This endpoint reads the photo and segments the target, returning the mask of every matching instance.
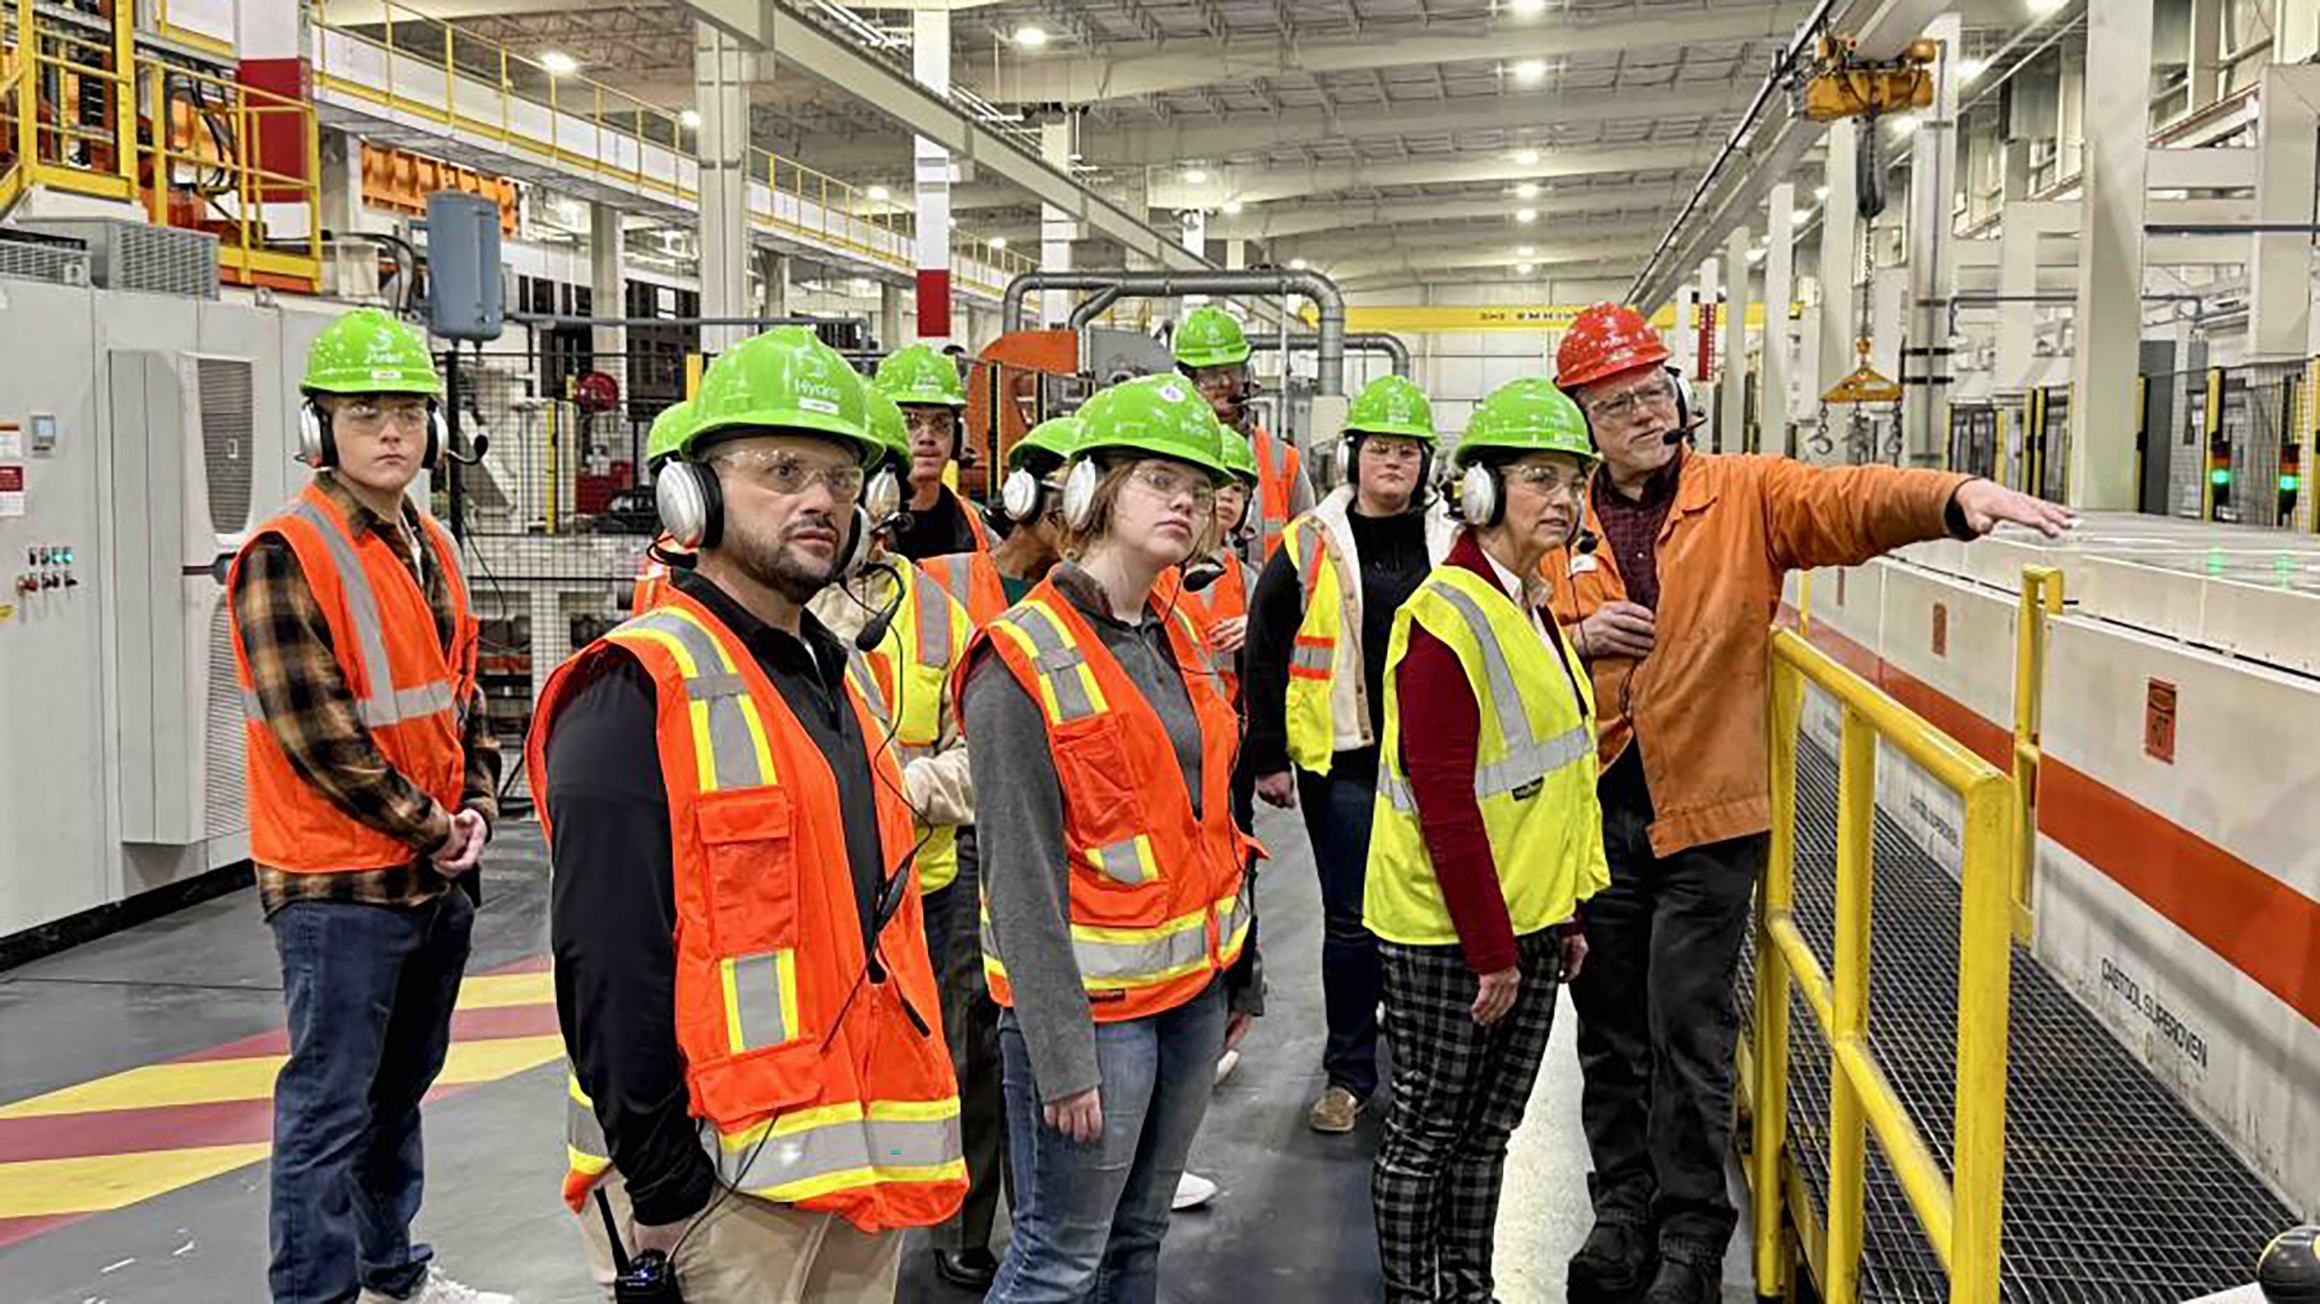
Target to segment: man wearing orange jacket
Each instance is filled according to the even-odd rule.
[[[1197,386],[1223,424],[1250,440],[1258,465],[1254,525],[1245,544],[1247,560],[1260,571],[1293,519],[1316,506],[1316,496],[1297,449],[1256,423],[1249,404],[1250,381],[1248,363],[1253,352],[1240,322],[1222,309],[1205,305],[1189,312],[1173,334],[1172,349],[1177,368]]]
[[[574,1070],[566,1190],[602,1263],[609,1221],[630,1253],[666,1255],[685,1298],[699,1304],[890,1304],[906,1229],[950,1217],[966,1190],[957,1095],[925,944],[912,826],[896,749],[847,673],[848,651],[805,607],[843,567],[865,463],[878,455],[859,377],[805,328],[783,326],[726,351],[703,377],[693,425],[655,490],[674,542],[699,554],[660,606],[623,624],[558,668],[540,696],[527,761],[555,871],[550,917],[560,1024]]]
[[[1555,611],[1591,672],[1597,701],[1601,800],[1612,885],[1591,900],[1583,920],[1590,959],[1573,985],[1596,1224],[1568,1271],[1574,1300],[1630,1300],[1640,1291],[1647,1304],[1708,1304],[1719,1297],[1720,1263],[1737,1218],[1724,1181],[1736,1017],[1731,986],[1753,885],[1766,859],[1770,815],[1765,732],[1770,626],[1787,570],[1858,564],[1907,543],[1943,537],[1978,538],[2005,520],[2057,535],[2070,521],[2063,509],[1966,475],[1875,466],[1817,469],[1784,458],[1699,454],[1684,442],[1692,421],[1664,342],[1634,309],[1602,303],[1584,311],[1559,345],[1557,384],[1578,401],[1605,461],[1591,482],[1586,527],[1600,547],[1550,554],[1543,566],[1556,588]]]

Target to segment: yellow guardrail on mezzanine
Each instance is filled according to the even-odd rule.
[[[1870,1133],[1874,1133],[1950,1282],[1950,1304],[1998,1304],[2013,889],[2019,871],[2014,780],[1788,629],[1773,636],[1769,727],[1772,824],[1770,855],[1757,900],[1754,1019],[1747,1056],[1754,1133],[1747,1169],[1754,1191],[1754,1255],[1759,1294],[1782,1292],[1792,1268],[1782,1236],[1784,1212],[1790,1217],[1826,1304],[1856,1304]],[[1953,1181],[1944,1172],[1877,1059],[1869,1039],[1871,893],[1876,771],[1880,738],[1961,797],[1964,804]],[[1794,921],[1799,726],[1807,681],[1833,697],[1841,709],[1834,954],[1825,967]],[[1830,1047],[1831,1114],[1826,1217],[1816,1217],[1786,1154],[1791,981]]]
[[[2062,613],[2064,602],[2064,574],[2057,568],[2040,565],[2024,565],[2018,599],[2011,779],[2016,820],[2015,851],[2011,881],[2013,938],[2028,947],[2033,935],[2033,892],[2036,866],[2038,770],[2042,761],[2043,680],[2049,619]]]

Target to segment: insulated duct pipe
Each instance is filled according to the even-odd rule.
[[[1050,289],[1113,293],[1104,306],[1120,298],[1179,298],[1189,295],[1298,295],[1313,301],[1318,312],[1316,382],[1320,396],[1343,397],[1346,306],[1342,292],[1330,278],[1312,271],[1215,271],[1189,272],[1124,270],[1099,272],[1029,272],[1014,277],[1004,289],[1001,321],[1011,329],[1024,319],[1024,307],[1029,293]]]
[[[1409,380],[1413,373],[1412,355],[1407,345],[1393,334],[1382,332],[1348,332],[1343,339],[1348,352],[1365,352],[1381,354],[1389,357],[1393,374]],[[1291,352],[1313,351],[1319,345],[1318,336],[1292,336],[1288,345]],[[1249,338],[1255,352],[1280,351],[1279,340],[1259,335]]]
[[[1118,287],[1108,287],[1091,295],[1073,308],[1068,319],[1068,326],[1075,331],[1084,329],[1093,323],[1095,319],[1113,306],[1122,295]]]

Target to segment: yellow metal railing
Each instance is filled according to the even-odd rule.
[[[1753,1127],[1749,1172],[1754,1189],[1754,1254],[1759,1294],[1785,1291],[1791,1268],[1782,1238],[1784,1210],[1795,1226],[1827,1304],[1855,1304],[1863,1239],[1867,1133],[1873,1131],[1950,1282],[1950,1304],[1997,1304],[1999,1284],[2012,888],[2016,858],[2014,786],[2004,774],[1790,631],[1775,630],[1771,657],[1770,736],[1772,831],[1767,873],[1758,896],[1753,1027],[1748,1056]],[[1872,852],[1878,743],[1881,738],[1964,799],[1953,1181],[1942,1168],[1874,1054],[1869,1033]],[[1834,954],[1825,968],[1794,921],[1799,724],[1808,680],[1836,699],[1841,710]],[[1831,1100],[1825,1222],[1816,1218],[1786,1152],[1790,995],[1793,980],[1829,1047]]]
[[[5,213],[30,182],[32,151],[32,120],[29,65],[9,52],[0,52],[0,213]]]
[[[2011,880],[2013,938],[2027,947],[2033,938],[2033,897],[2038,829],[2036,814],[2038,773],[2042,758],[2042,690],[2049,618],[2062,613],[2065,583],[2061,571],[2050,566],[2025,565],[2019,593],[2011,778],[2015,818],[2015,850]]]
[[[211,230],[221,236],[220,263],[231,278],[250,284],[273,278],[316,286],[322,257],[319,134],[311,104],[229,80],[176,67],[163,68],[142,60],[151,140],[140,146],[152,168],[145,195],[150,220],[156,224]],[[296,135],[302,162],[298,174],[273,170],[258,162],[268,128],[286,124]],[[291,203],[305,208],[304,236],[280,243],[268,237],[264,215],[267,204]],[[219,149],[203,149],[197,118],[214,114],[228,124],[231,158],[218,159]],[[174,115],[172,86],[194,87],[206,102],[181,124]],[[205,171],[222,179],[203,182]],[[189,175],[181,185],[180,169]]]
[[[332,19],[327,0],[316,0],[313,21],[326,32],[313,63],[316,86],[434,123],[462,135],[549,159],[565,170],[663,200],[698,204],[698,190],[685,184],[677,163],[694,160],[693,131],[679,115],[578,73],[557,74],[497,41],[478,36],[391,0],[364,0],[361,21]],[[829,175],[753,146],[747,153],[747,173],[771,191],[771,211],[751,213],[757,227],[800,235],[904,271],[916,266],[914,214]],[[996,293],[1016,274],[1037,269],[1037,260],[972,239],[962,227],[953,242],[954,277],[963,285]],[[350,42],[383,56],[376,64],[336,56],[331,37]],[[664,171],[647,166],[651,151],[664,151],[671,165]],[[567,119],[583,125],[579,139],[567,136]]]

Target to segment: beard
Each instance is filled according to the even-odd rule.
[[[730,522],[724,548],[732,557],[734,565],[755,582],[803,606],[832,581],[841,562],[849,526],[830,514],[815,511],[796,514],[777,531],[746,527],[732,528],[740,522]],[[827,561],[806,554],[791,542],[796,534],[811,527],[827,528],[837,535],[837,549]]]

